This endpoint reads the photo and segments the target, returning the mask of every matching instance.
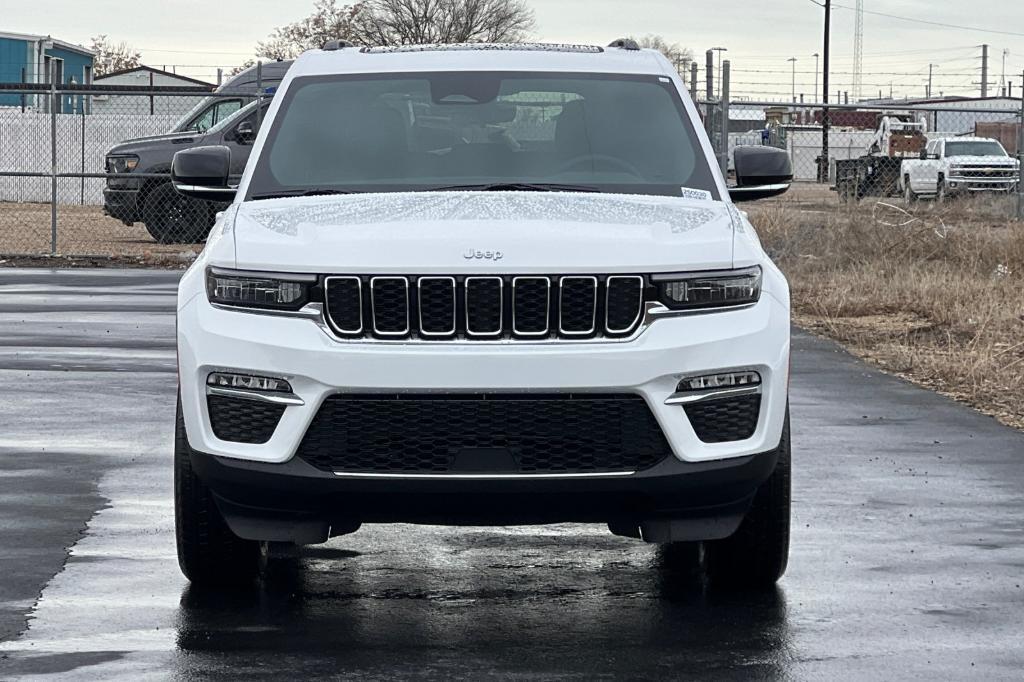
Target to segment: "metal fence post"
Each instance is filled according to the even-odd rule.
[[[1022,78],[1020,119],[1018,131],[1018,143],[1017,154],[1019,166],[1019,172],[1017,186],[1018,195],[1017,208],[1017,219],[1024,221],[1024,78]]]
[[[55,256],[57,252],[57,170],[57,138],[56,140],[58,98],[56,81],[57,67],[56,61],[52,61],[50,76],[50,108],[51,130],[51,255]]]
[[[721,84],[721,98],[720,102],[721,112],[719,161],[723,176],[728,176],[729,154],[730,100],[730,61],[726,60],[722,63]]]
[[[698,78],[699,68],[697,62],[693,61],[690,66],[690,90],[691,98],[696,106],[698,99]]]

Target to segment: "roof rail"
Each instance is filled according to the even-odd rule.
[[[355,47],[355,44],[350,41],[341,39],[327,41],[323,46],[322,51],[335,51],[347,48]]]
[[[609,48],[618,48],[630,51],[640,51],[640,46],[635,40],[628,38],[620,38],[609,44]]]

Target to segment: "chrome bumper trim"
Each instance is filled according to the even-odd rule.
[[[665,400],[665,405],[684,405],[731,397],[740,397],[750,395],[761,394],[761,385],[741,387],[688,392],[675,393]]]
[[[249,400],[277,405],[294,406],[301,406],[306,403],[296,395],[283,393],[279,394],[263,393],[239,389],[233,389],[210,386],[206,386],[207,395],[215,395]]]
[[[407,474],[338,472],[334,472],[335,476],[343,478],[377,479],[432,480],[530,480],[563,479],[609,478],[634,476],[635,471],[614,472],[576,473],[548,474]]]

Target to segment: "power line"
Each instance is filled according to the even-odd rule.
[[[959,25],[916,18],[901,16],[870,10],[862,9],[863,13],[899,20],[951,29],[964,30],[986,33],[1024,37],[1024,33],[987,28]],[[834,3],[832,7],[843,9],[857,11],[856,8],[844,5]]]

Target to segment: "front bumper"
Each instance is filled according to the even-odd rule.
[[[996,177],[987,178],[950,176],[947,180],[947,189],[952,192],[1011,192],[1015,190],[1018,182],[1018,178]]]
[[[108,187],[103,190],[104,202],[104,212],[108,215],[129,225],[140,220],[138,202],[139,192],[138,188],[112,188]]]
[[[427,523],[449,525],[526,525],[561,522],[608,523],[615,533],[640,534],[651,542],[716,539],[730,536],[739,526],[758,487],[773,473],[779,454],[773,451],[749,457],[707,463],[685,463],[670,459],[649,470],[627,477],[570,480],[525,478],[505,480],[463,480],[440,476],[427,480],[374,480],[337,478],[297,459],[281,464],[249,462],[192,452],[192,468],[214,492],[220,511],[235,534],[246,539],[305,544],[323,542],[331,536],[354,531],[363,523]]]
[[[658,319],[638,337],[626,342],[531,342],[462,344],[454,342],[340,343],[311,320],[264,315],[214,308],[199,291],[183,291],[178,317],[178,363],[184,419],[192,449],[212,456],[272,464],[290,462],[323,401],[336,393],[563,393],[634,394],[644,398],[665,436],[676,461],[694,463],[746,457],[775,450],[781,438],[788,394],[789,328],[788,308],[766,293],[755,307],[727,312]],[[746,368],[761,374],[762,392],[756,429],[751,437],[738,441],[715,443],[701,441],[680,405],[666,404],[682,377]],[[232,371],[285,378],[303,404],[287,406],[273,434],[263,443],[228,442],[215,436],[207,408],[206,379],[213,371]]]

